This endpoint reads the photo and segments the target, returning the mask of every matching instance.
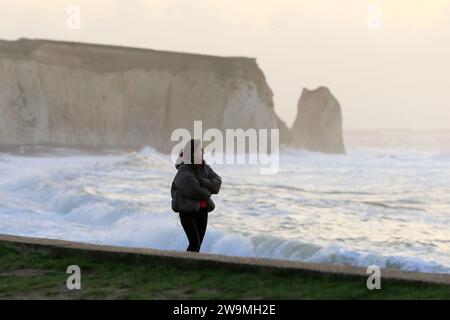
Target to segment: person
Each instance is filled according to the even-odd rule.
[[[172,210],[179,213],[180,220],[189,242],[187,251],[194,252],[199,252],[205,235],[208,221],[208,213],[215,209],[215,205],[211,197],[212,194],[218,194],[221,188],[222,180],[220,176],[212,170],[210,166],[206,164],[203,158],[204,153],[201,140],[192,139],[186,143],[175,164],[177,171],[171,186]]]

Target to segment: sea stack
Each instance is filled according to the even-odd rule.
[[[342,154],[346,153],[343,139],[341,106],[337,100],[327,87],[320,87],[315,90],[304,89],[298,102],[298,107],[297,116],[292,128],[292,146],[299,148],[303,148],[311,151],[334,154]]]

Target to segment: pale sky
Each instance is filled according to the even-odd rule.
[[[297,109],[297,102],[303,87],[328,86],[342,104],[345,129],[405,128],[412,129],[450,129],[450,0],[232,0],[19,0],[11,1],[1,0],[0,21],[0,38],[11,40],[22,37],[89,42],[218,55],[255,57],[273,91],[276,111],[289,125],[293,122]],[[69,5],[78,5],[81,10],[81,29],[72,31],[67,25],[69,15],[66,11]]]

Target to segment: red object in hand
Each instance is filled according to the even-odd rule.
[[[200,200],[200,208],[206,208],[206,201],[204,200]]]

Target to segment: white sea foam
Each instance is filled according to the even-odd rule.
[[[219,196],[214,196],[218,208],[210,215],[209,226],[202,251],[221,254],[365,266],[372,264],[412,271],[435,272],[450,272],[450,163],[434,152],[353,149],[345,156],[333,156],[288,149],[282,151],[280,172],[274,177],[260,176],[256,167],[222,165],[214,168],[223,176],[223,187]],[[108,244],[184,251],[187,241],[177,216],[170,209],[170,186],[175,170],[168,156],[160,154],[147,147],[140,152],[91,155],[71,150],[58,150],[53,155],[50,149],[44,154],[23,156],[0,154],[0,233],[53,238]]]

